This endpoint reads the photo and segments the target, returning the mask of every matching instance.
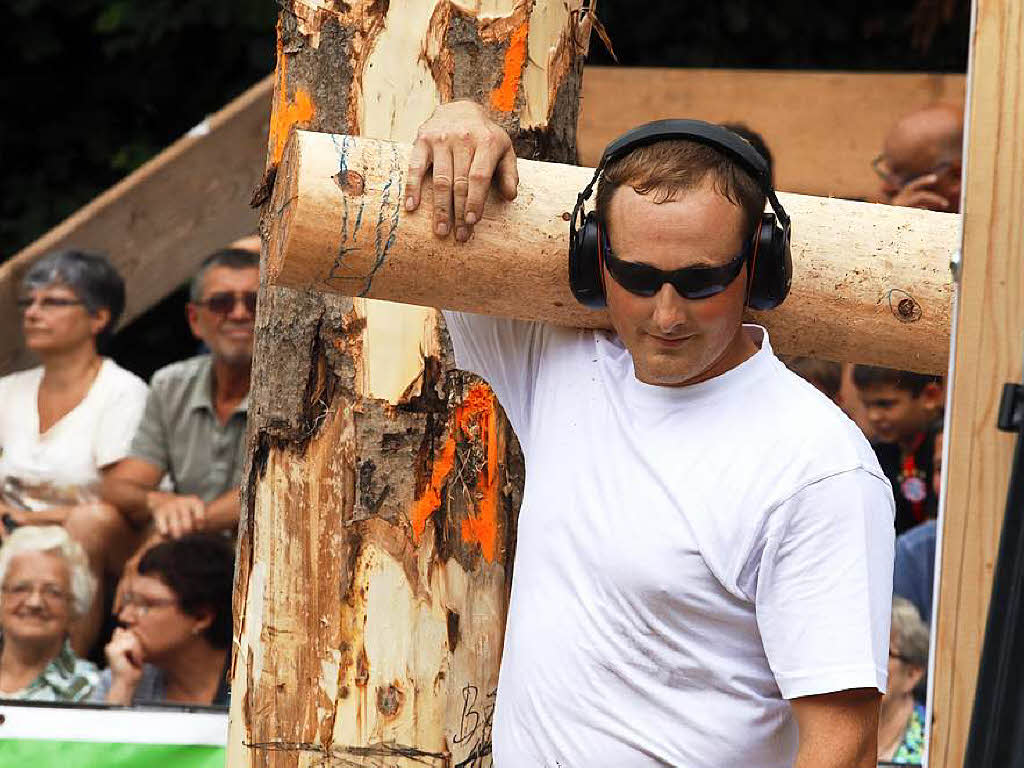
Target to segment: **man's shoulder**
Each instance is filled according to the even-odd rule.
[[[788,462],[797,461],[802,470],[801,474],[804,481],[811,482],[830,475],[853,470],[863,470],[883,480],[885,476],[869,443],[855,423],[833,402],[811,384],[779,363],[764,391],[765,400],[759,409],[765,416],[767,430],[773,430],[772,442],[776,443],[779,456]]]
[[[205,375],[211,364],[211,358],[209,354],[202,354],[169,364],[157,370],[153,375],[151,381],[151,386],[154,390],[162,393],[188,386],[200,376]]]

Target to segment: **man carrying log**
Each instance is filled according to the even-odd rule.
[[[764,768],[866,768],[875,764],[879,692],[885,690],[893,555],[893,503],[890,487],[863,435],[834,405],[777,361],[764,328],[741,324],[745,306],[772,306],[784,297],[789,275],[762,272],[783,269],[779,224],[764,211],[766,195],[785,224],[765,170],[709,125],[698,139],[660,138],[657,130],[638,133],[600,171],[594,218],[573,220],[593,278],[575,294],[593,304],[606,302],[614,332],[582,330],[446,311],[458,365],[487,378],[507,412],[526,455],[527,476],[493,730],[494,761],[498,768],[749,765]],[[480,219],[492,176],[505,198],[515,197],[517,174],[510,139],[478,106],[460,101],[441,107],[421,129],[410,162],[406,208],[416,209],[428,169],[433,171],[435,233],[465,242]]]

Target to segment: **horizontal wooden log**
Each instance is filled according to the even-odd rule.
[[[468,244],[434,237],[430,228],[430,191],[419,210],[409,215],[401,206],[409,146],[361,138],[297,131],[284,155],[271,203],[271,215],[278,218],[268,250],[268,280],[279,285],[585,327],[608,327],[607,314],[585,309],[572,300],[567,273],[568,220],[577,194],[594,172],[590,168],[519,160],[520,188],[517,200],[506,204],[493,197]],[[947,367],[951,299],[950,260],[960,241],[958,215],[781,193],[780,198],[793,220],[794,279],[790,296],[780,309],[751,315],[770,329],[777,351],[936,373]]]

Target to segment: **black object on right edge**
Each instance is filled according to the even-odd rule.
[[[991,595],[964,765],[973,768],[1024,768],[1024,612],[1024,386],[1012,383],[1004,385],[997,424],[1000,430],[1017,433],[1016,441]]]
[[[584,207],[607,164],[640,146],[664,140],[683,139],[706,144],[726,154],[753,175],[764,191],[774,213],[763,213],[761,225],[754,235],[757,239],[751,261],[753,268],[748,301],[749,306],[757,310],[772,309],[782,303],[789,291],[792,273],[790,246],[791,227],[789,218],[776,196],[766,161],[750,144],[723,126],[696,120],[661,120],[645,124],[626,133],[607,145],[592,179],[579,195],[570,223],[569,273],[572,292],[579,303],[592,308],[602,308],[606,306],[602,275],[599,222],[594,211],[585,212]]]

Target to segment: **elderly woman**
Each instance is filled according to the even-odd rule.
[[[58,251],[42,257],[23,277],[19,298],[25,347],[41,362],[40,366],[0,378],[0,518],[6,531],[25,525],[64,525],[86,550],[94,576],[118,573],[125,560],[140,542],[115,509],[98,501],[100,475],[126,455],[146,402],[147,386],[138,378],[99,353],[112,335],[126,300],[123,279],[103,256],[77,251]],[[96,609],[78,625],[75,647],[83,654],[95,638],[100,616]],[[110,529],[118,530],[119,536],[102,535]]]
[[[881,702],[878,743],[878,761],[902,764],[921,764],[923,760],[925,715],[924,708],[914,700],[914,690],[926,673],[929,649],[929,631],[915,606],[904,598],[895,596],[893,604],[888,670],[888,689]]]
[[[19,529],[6,538],[0,553],[0,698],[25,700],[75,702],[88,698],[99,680],[95,665],[76,657],[69,643],[70,630],[77,618],[87,613],[95,592],[95,584],[82,549],[60,526],[33,526]]]
[[[121,625],[105,649],[109,668],[103,671],[94,700],[115,704],[168,703],[220,705],[228,704],[227,671],[232,634],[231,606],[233,579],[233,551],[226,538],[215,534],[191,534],[159,543],[144,551],[135,572],[127,575],[119,618]]]

